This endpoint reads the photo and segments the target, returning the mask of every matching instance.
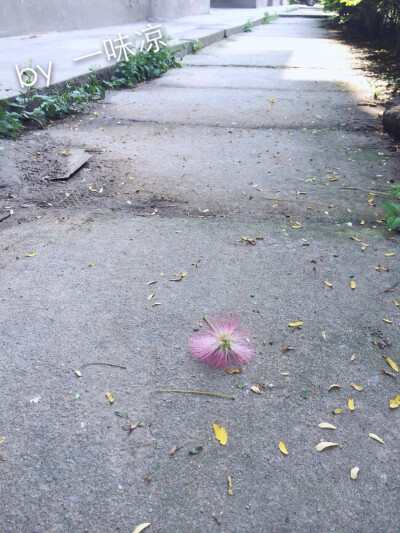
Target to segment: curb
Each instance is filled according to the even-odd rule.
[[[216,31],[206,35],[200,39],[171,39],[171,48],[173,49],[183,57],[187,55],[195,53],[194,48],[195,44],[200,40],[202,44],[201,49],[232,35],[243,32],[247,22],[241,25]],[[44,95],[51,94],[55,91],[64,92],[69,84],[78,84],[86,82],[89,72],[51,85],[47,87],[29,90],[29,97],[41,94]],[[110,80],[113,74],[114,68],[119,64],[115,63],[109,66],[104,67],[96,71],[96,76],[101,82]],[[3,107],[7,110],[11,109],[6,103],[4,106],[4,100],[11,102],[15,102],[20,95],[16,95],[3,99]],[[253,26],[261,25],[263,17],[251,21]],[[35,107],[34,102],[30,102],[31,105],[28,104],[28,110],[31,111]]]
[[[386,104],[386,108],[383,114],[383,126],[385,131],[390,134],[396,137],[400,138],[400,95],[392,98],[388,100]]]

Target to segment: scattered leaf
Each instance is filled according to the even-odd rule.
[[[214,422],[213,427],[216,438],[222,446],[226,445],[227,441],[227,433],[225,428],[224,427],[220,427],[216,424]]]
[[[316,450],[319,452],[323,451],[328,448],[340,446],[340,444],[332,442],[321,442],[316,445]]]
[[[356,284],[354,280],[351,280],[350,282],[350,286],[353,291],[356,287]]]
[[[323,283],[327,286],[331,288],[332,286],[333,288],[333,284],[331,282],[324,280],[324,281]]]
[[[285,352],[291,350],[295,350],[295,348],[293,347],[286,346],[282,348],[282,351]]]
[[[369,433],[369,437],[383,444],[385,444],[385,443],[380,437],[373,433]]]
[[[393,304],[396,306],[400,306],[400,303],[395,300],[393,300]]]
[[[303,321],[298,321],[296,322],[292,322],[287,325],[290,327],[298,327],[303,325]]]
[[[399,370],[397,365],[391,358],[387,357],[386,360],[390,367],[396,372],[400,371]]]
[[[117,411],[115,411],[115,415],[121,418],[128,419],[129,417],[128,413]]]
[[[290,375],[289,372],[281,372],[279,373],[283,376],[287,376]]]
[[[325,331],[321,331],[323,332],[321,334],[324,340],[327,340],[327,336]]]
[[[350,357],[350,361],[353,362],[356,358],[355,354],[352,354]]]
[[[154,298],[155,294],[156,293],[153,293],[151,294],[147,297],[148,302],[149,301],[150,301]]]
[[[308,397],[308,391],[304,389],[301,394],[303,399],[307,399]]]
[[[81,377],[82,377],[82,373],[78,370],[75,371],[76,376]]]
[[[115,399],[111,393],[109,392],[105,392],[105,394],[111,404],[115,401]]]
[[[359,471],[359,467],[353,467],[350,472],[350,476],[353,480],[357,479],[357,478]]]
[[[391,320],[386,318],[382,318],[382,322],[383,321],[389,324],[392,324],[392,321]]]
[[[201,453],[199,452],[203,451],[203,446],[200,445],[193,449],[188,452],[190,454],[194,454],[192,455],[196,454]]]
[[[335,414],[340,414],[342,413],[342,409],[340,408],[337,408],[333,409],[332,413]]]
[[[336,427],[333,425],[329,423],[325,422],[322,422],[317,426],[323,429],[327,429],[336,430]]]
[[[235,369],[226,369],[225,372],[229,374],[240,373],[242,372],[242,368],[237,368]]]
[[[179,445],[175,445],[170,451],[169,453],[170,455],[174,455],[176,451],[180,449],[181,448],[183,447]]]
[[[249,388],[254,392],[254,393],[261,394],[261,392],[258,385],[254,385]]]
[[[91,263],[90,262],[88,266],[91,267],[95,266],[95,264],[96,263],[92,262]]]
[[[2,445],[5,440],[5,436],[4,436],[0,438],[0,445]]]
[[[231,476],[229,476],[227,477],[228,483],[228,494],[230,495],[234,495],[234,491],[232,483],[232,479]]]
[[[350,384],[351,388],[352,387],[356,390],[358,391],[362,391],[363,389],[363,387],[352,382]]]
[[[290,227],[294,228],[292,229],[297,229],[302,228],[302,225],[298,223],[296,223]]]
[[[68,151],[67,150],[63,150],[61,153],[62,155],[66,157],[70,155]]]
[[[391,399],[389,403],[389,407],[392,409],[395,409],[399,407],[400,405],[400,394],[393,399]]]
[[[397,374],[386,370],[384,369],[382,369],[381,372],[383,374],[388,375],[396,379],[397,378]]]
[[[151,525],[151,523],[143,523],[137,526],[136,526],[133,532],[134,533],[141,533],[145,529]]]
[[[26,257],[33,257],[37,255],[37,252],[32,252],[34,253],[28,253],[27,252]]]
[[[78,394],[77,392],[73,398],[73,400],[78,400],[80,396],[79,392]]]
[[[328,391],[334,390],[336,389],[340,389],[340,385],[338,384],[333,384],[328,387]]]
[[[151,281],[150,281],[145,284],[148,285],[149,285],[157,283],[157,281],[155,280]]]
[[[94,110],[93,115],[98,116],[99,116],[99,114],[96,110],[95,112]]]
[[[394,254],[394,252],[390,252],[392,253],[385,253],[384,255],[387,257],[393,256]]]
[[[348,406],[349,410],[354,411],[355,407],[354,406],[354,402],[353,398],[349,398],[348,401]]]
[[[288,455],[288,452],[285,445],[281,440],[279,443],[279,449],[283,454]]]

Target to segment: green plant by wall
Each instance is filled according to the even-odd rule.
[[[261,24],[267,24],[278,18],[280,16],[277,14],[269,14],[267,10],[266,12],[265,10],[264,15],[261,21]]]
[[[400,202],[382,202],[382,206],[384,207],[386,215],[386,224],[388,229],[395,229],[400,227]],[[400,199],[400,182],[392,185],[391,199],[396,200]]]
[[[245,32],[251,32],[253,27],[253,22],[249,19],[246,23],[243,30]]]
[[[192,43],[192,49],[194,54],[198,53],[202,48],[203,45],[201,40],[197,40]]]
[[[164,46],[157,53],[153,50],[146,52],[137,51],[135,55],[129,56],[129,60],[118,63],[113,69],[113,73],[110,80],[101,82],[98,78],[97,71],[92,68],[91,73],[87,76],[86,81],[78,85],[71,83],[67,84],[65,92],[54,91],[49,94],[32,94],[32,88],[12,101],[0,100],[0,135],[17,137],[26,122],[35,122],[41,126],[45,125],[47,119],[57,119],[69,114],[81,112],[88,108],[91,102],[104,97],[106,88],[114,89],[134,86],[141,82],[159,77],[170,68],[176,68],[181,66],[178,50],[174,47]]]

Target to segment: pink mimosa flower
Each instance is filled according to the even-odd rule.
[[[202,330],[192,335],[189,339],[189,349],[194,358],[200,361],[216,367],[226,367],[231,368],[240,367],[248,363],[255,355],[255,350],[245,332],[239,329],[242,321],[238,317],[220,318],[215,318],[209,321],[206,317],[203,317],[205,324]]]

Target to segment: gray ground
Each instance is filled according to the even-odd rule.
[[[2,207],[12,206],[15,214],[1,222],[0,288],[1,370],[0,470],[1,532],[132,532],[137,524],[150,521],[153,532],[397,532],[399,528],[399,410],[389,410],[388,401],[399,393],[398,381],[380,370],[391,370],[384,357],[399,363],[399,293],[398,244],[381,222],[384,194],[372,195],[367,191],[388,191],[388,182],[398,177],[399,163],[390,141],[380,132],[380,108],[358,106],[356,102],[373,100],[369,85],[352,66],[349,49],[336,41],[316,20],[288,18],[221,41],[184,60],[185,67],[132,91],[109,92],[96,112],[55,124],[44,132],[29,132],[20,142],[2,142]],[[259,356],[240,374],[229,374],[194,362],[187,353],[187,338],[203,316],[221,312],[239,312],[254,335]],[[97,148],[87,166],[65,183],[50,182],[40,179],[57,171],[62,149]],[[158,387],[205,390],[234,395],[235,399],[153,392]],[[228,444],[222,448],[213,435],[213,422],[227,428]],[[342,447],[318,453],[314,446],[321,440],[338,442]],[[322,420],[336,425],[336,432],[318,428]],[[107,362],[127,367],[86,366],[90,362]],[[258,396],[249,387],[269,381]],[[290,330],[288,322],[304,321],[302,329]],[[179,282],[168,281],[183,270],[189,273]],[[232,476],[234,496],[227,493],[227,476]],[[130,433],[122,428],[137,421],[143,423]],[[360,467],[358,480],[350,479],[350,468]],[[382,445],[367,436],[372,431],[386,442]],[[197,456],[187,453],[200,444],[205,448]],[[288,457],[278,451],[279,440],[286,444]],[[261,236],[254,246],[240,238]],[[361,393],[349,387],[350,381],[365,387]],[[354,413],[346,406],[350,396],[356,401]],[[115,415],[115,411],[129,413],[129,422]],[[105,396],[108,390],[116,397],[112,406]],[[341,390],[327,391],[331,383],[341,384]],[[173,456],[168,453],[176,445],[183,446]],[[339,406],[343,414],[331,414]]]

